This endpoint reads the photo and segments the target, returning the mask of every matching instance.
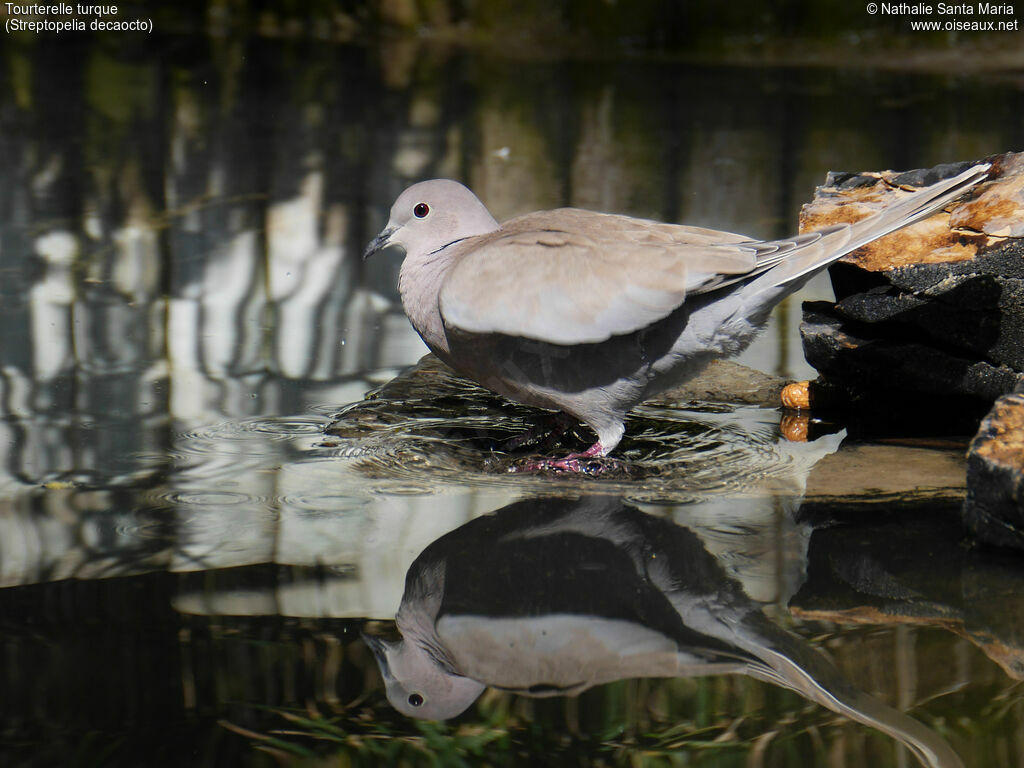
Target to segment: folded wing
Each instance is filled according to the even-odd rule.
[[[439,298],[441,312],[447,326],[474,333],[498,333],[565,345],[601,342],[612,336],[634,332],[670,315],[689,295],[704,292],[757,272],[759,244],[740,235],[572,209],[561,209],[523,216],[506,223],[498,232],[478,238],[469,252],[455,265],[443,284]]]

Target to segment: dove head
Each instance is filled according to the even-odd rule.
[[[439,179],[415,184],[403,191],[392,207],[387,226],[368,246],[364,254],[364,259],[384,248],[393,245],[401,246],[408,254],[419,256],[434,253],[459,240],[496,231],[499,225],[480,201],[468,188],[455,181]]]
[[[404,640],[395,642],[364,634],[363,638],[374,653],[383,678],[389,703],[402,714],[419,719],[438,720],[453,718],[465,711],[481,694],[485,686],[475,680],[451,673],[423,648]]]

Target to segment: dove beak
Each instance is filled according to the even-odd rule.
[[[390,239],[398,228],[390,225],[380,232],[367,246],[363,254],[364,261],[379,251],[391,245]]]
[[[387,652],[390,644],[382,638],[362,631],[360,634],[363,641],[369,648],[375,657],[385,682],[393,677],[387,657]]]

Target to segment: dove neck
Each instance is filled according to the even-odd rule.
[[[448,346],[439,306],[439,293],[444,280],[456,260],[458,248],[452,247],[439,250],[431,253],[407,255],[402,264],[399,280],[399,290],[405,311],[412,325],[430,349],[444,359],[448,357]]]

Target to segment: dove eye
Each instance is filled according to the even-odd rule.
[[[418,707],[422,705],[424,701],[423,697],[419,693],[414,693],[409,695],[408,699],[408,703],[413,707]]]
[[[415,206],[413,210],[414,216],[421,219],[427,216],[430,210],[429,206],[425,203],[421,202]]]

